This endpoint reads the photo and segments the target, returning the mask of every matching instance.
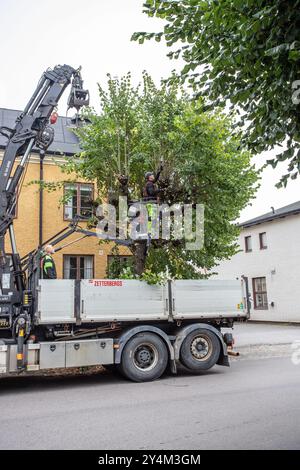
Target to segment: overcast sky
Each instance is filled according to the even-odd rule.
[[[0,24],[1,38],[0,43],[1,61],[0,86],[0,107],[23,109],[31,95],[42,73],[46,68],[65,63],[76,67],[82,64],[85,83],[91,94],[91,105],[98,109],[97,82],[104,83],[108,72],[113,76],[120,76],[130,71],[135,82],[140,82],[142,70],[147,70],[157,82],[163,77],[167,77],[173,69],[180,65],[175,61],[171,61],[165,56],[168,50],[164,44],[153,41],[140,45],[129,40],[134,31],[160,31],[161,20],[149,18],[142,12],[143,0],[0,0]],[[289,183],[287,189],[278,190],[274,186],[282,173],[286,172],[286,165],[282,164],[276,171],[270,168],[265,170],[261,187],[251,205],[242,212],[241,219],[245,220],[269,211],[271,206],[277,208],[299,200],[300,179]],[[59,114],[65,115],[67,91],[64,98],[60,103]],[[270,154],[254,158],[255,163],[261,165],[266,158],[270,158]]]

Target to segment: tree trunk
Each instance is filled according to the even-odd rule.
[[[146,259],[147,249],[146,241],[141,241],[143,242],[139,242],[135,243],[135,248],[134,252],[135,260],[135,274],[140,276],[143,272],[144,272]]]

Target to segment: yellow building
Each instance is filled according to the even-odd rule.
[[[66,180],[66,175],[62,173],[59,165],[68,158],[79,150],[77,137],[70,129],[72,120],[60,117],[54,126],[55,132],[55,138],[44,157],[42,167],[38,149],[32,152],[15,212],[14,226],[18,250],[21,257],[38,247],[41,240],[45,241],[69,225],[74,215],[88,215],[91,210],[91,200],[95,195],[97,190],[94,184],[77,179],[76,183],[52,192],[43,190],[41,197],[39,185],[35,184],[27,185],[33,181],[38,181],[43,178],[47,182],[57,182]],[[112,244],[99,244],[98,237],[88,237],[65,248],[54,255],[58,278],[100,278],[107,277],[107,266],[112,258],[111,252]],[[15,120],[21,111],[0,108],[0,126],[14,127]],[[72,191],[73,196],[64,206],[60,201],[63,195],[64,190]],[[80,237],[79,233],[74,233],[58,245],[66,244]],[[2,157],[6,142],[4,137],[0,135],[0,157]],[[123,260],[127,259],[128,252],[125,247],[120,247],[120,254]],[[80,226],[86,229],[86,222],[80,221]],[[7,253],[11,251],[9,243],[7,241]]]

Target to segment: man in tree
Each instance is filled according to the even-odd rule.
[[[157,188],[156,184],[155,183],[159,180],[160,176],[161,173],[163,169],[163,165],[161,164],[159,169],[156,175],[152,172],[146,172],[145,175],[146,183],[143,189],[143,200],[146,201],[152,200],[157,200],[158,197],[161,192],[161,190]]]

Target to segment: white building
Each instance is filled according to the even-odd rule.
[[[274,321],[300,322],[300,201],[294,203],[250,220],[240,224],[241,230],[239,238],[240,251],[229,260],[223,261],[213,270],[218,272],[217,279],[230,279],[246,275],[248,279],[252,302],[251,319],[255,320]]]

